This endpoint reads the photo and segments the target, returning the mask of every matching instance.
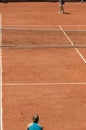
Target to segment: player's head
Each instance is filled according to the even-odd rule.
[[[33,122],[37,123],[39,120],[39,116],[37,114],[33,116]]]

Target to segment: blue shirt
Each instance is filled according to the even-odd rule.
[[[42,130],[42,126],[41,126],[37,123],[32,123],[28,126],[27,130]]]

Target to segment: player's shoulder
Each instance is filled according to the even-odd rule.
[[[27,125],[29,126],[27,127],[31,127],[33,124],[33,123],[31,123]]]
[[[40,127],[43,128],[43,126],[39,124],[36,124]]]

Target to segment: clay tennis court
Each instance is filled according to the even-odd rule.
[[[40,118],[40,124],[42,124],[45,130],[50,130],[54,129],[59,130],[86,130],[86,47],[82,47],[78,48],[74,47],[68,47],[62,48],[64,47],[36,48],[6,47],[1,47],[1,58],[0,60],[2,64],[1,69],[2,100],[1,109],[1,129],[5,130],[23,130],[27,128],[27,124],[31,122],[33,114],[38,114]],[[18,38],[22,39],[23,41],[26,40],[28,32],[27,34],[25,30],[15,31],[14,29],[21,29],[21,28],[25,29],[30,28],[28,29],[53,30],[60,30],[61,34],[59,36],[63,43],[67,42],[69,45],[73,46],[73,38],[71,34],[66,32],[65,30],[70,32],[74,30],[80,31],[80,34],[77,40],[81,43],[86,45],[86,36],[82,35],[86,30],[86,3],[82,3],[78,2],[74,3],[65,3],[65,14],[58,15],[58,2],[10,2],[6,4],[0,2],[0,9],[2,22],[1,27],[6,28],[10,28],[6,30],[1,30],[2,35],[1,39],[2,43],[0,44],[5,45],[6,42],[11,44],[12,38],[17,41]],[[18,37],[22,31],[24,31],[22,37]],[[35,36],[32,37],[32,41]],[[13,30],[10,30],[11,27]]]

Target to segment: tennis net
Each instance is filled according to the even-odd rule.
[[[1,28],[2,34],[2,45],[0,47],[7,48],[37,48],[65,48],[69,47],[80,48],[86,48],[86,31],[84,30],[65,30],[49,29],[40,29],[24,28],[3,28],[2,30]]]

